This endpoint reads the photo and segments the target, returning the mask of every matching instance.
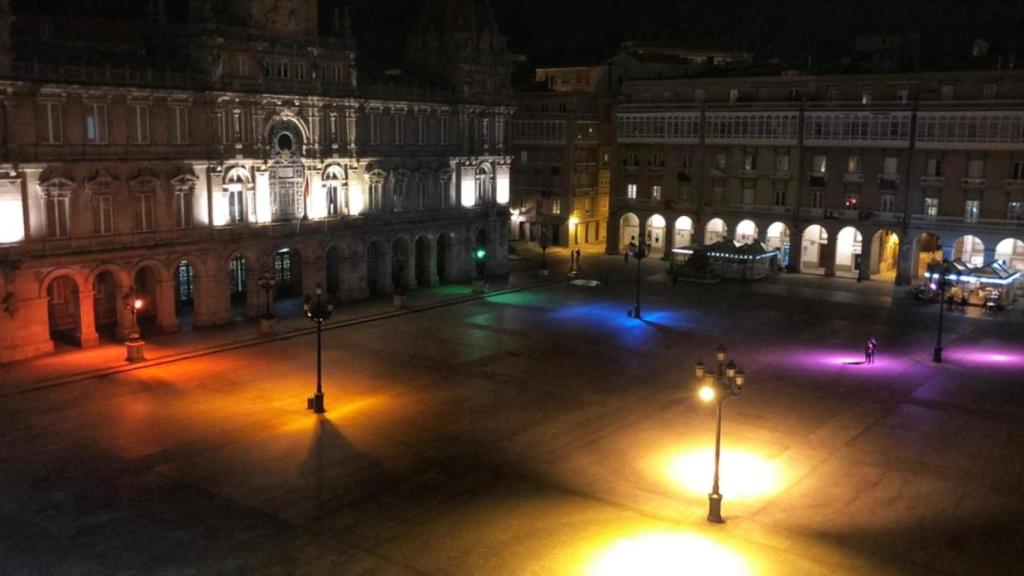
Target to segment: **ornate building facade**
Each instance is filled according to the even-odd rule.
[[[921,277],[931,261],[957,258],[977,265],[999,260],[1011,268],[1024,271],[1024,75],[1017,70],[988,71],[810,76],[711,77],[626,82],[617,112],[614,188],[606,251],[616,254],[635,237],[649,241],[655,254],[668,256],[674,247],[733,239],[740,242],[760,241],[781,250],[790,270],[834,276],[875,277],[906,284]]]
[[[102,335],[120,339],[131,329],[131,315],[122,302],[133,289],[144,297],[144,331],[174,332],[185,323],[198,327],[221,325],[259,314],[265,305],[257,281],[266,272],[276,279],[276,299],[298,296],[319,284],[342,301],[443,282],[465,282],[473,274],[473,250],[486,247],[488,274],[506,273],[510,163],[504,142],[511,108],[506,47],[485,1],[429,1],[409,46],[432,68],[423,70],[424,83],[375,87],[360,83],[350,19],[342,10],[322,25],[315,0],[189,1],[185,19],[175,22],[155,0],[149,17],[162,26],[143,40],[90,38],[87,44],[61,28],[72,25],[58,15],[13,14],[7,2],[0,2],[0,103],[3,107],[0,173],[0,363],[52,352],[55,340],[83,347],[97,345]],[[143,65],[163,59],[168,64],[156,71]]]

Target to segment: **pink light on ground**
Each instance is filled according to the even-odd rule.
[[[982,366],[995,368],[1016,369],[1024,368],[1024,352],[1002,348],[995,346],[959,346],[954,343],[946,347],[945,358],[950,362],[957,362],[969,365]]]

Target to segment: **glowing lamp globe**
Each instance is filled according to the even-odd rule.
[[[716,397],[716,393],[713,387],[709,386],[702,386],[699,390],[698,394],[700,399],[705,402],[713,401]]]

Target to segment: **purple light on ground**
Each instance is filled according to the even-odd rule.
[[[880,352],[876,355],[874,364],[866,365],[863,351],[852,349],[827,348],[808,346],[803,346],[796,348],[789,348],[781,353],[785,363],[807,370],[826,372],[833,372],[840,369],[863,370],[865,374],[873,373],[892,374],[897,373],[909,366],[902,353],[893,352],[888,354]]]
[[[1012,369],[1024,368],[1024,351],[1001,348],[997,346],[970,346],[962,347],[954,344],[946,348],[945,356],[948,361],[983,366]]]

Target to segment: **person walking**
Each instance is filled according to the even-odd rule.
[[[871,365],[872,356],[871,341],[869,340],[865,343],[864,352],[864,365]]]
[[[868,342],[870,350],[870,359],[869,364],[875,364],[875,356],[877,351],[878,345],[877,340],[873,337],[871,337]]]

